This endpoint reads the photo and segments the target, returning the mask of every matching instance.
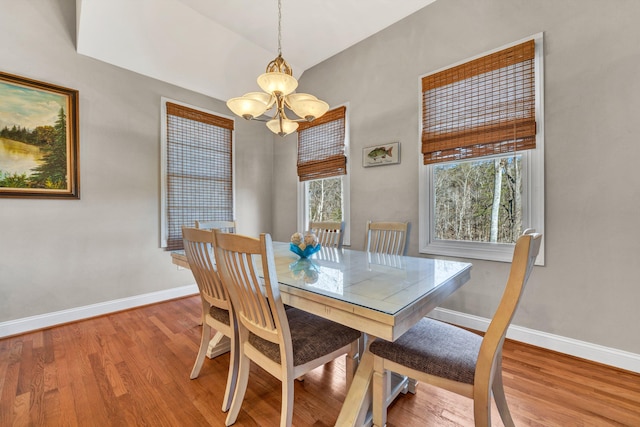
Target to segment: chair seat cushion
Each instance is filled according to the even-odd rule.
[[[292,341],[294,366],[298,366],[330,353],[358,339],[362,333],[354,329],[292,307],[286,310]],[[263,339],[251,333],[248,342],[275,362],[280,363],[280,354],[279,345]]]
[[[369,350],[376,355],[421,372],[448,379],[473,385],[476,364],[482,339],[482,337],[474,333],[452,325],[428,318],[424,318],[394,342],[377,339],[371,343]]]
[[[224,324],[229,325],[230,325],[230,319],[228,310],[220,308],[213,306],[211,306],[209,310],[209,315],[216,320]]]

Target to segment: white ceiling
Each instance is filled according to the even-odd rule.
[[[93,58],[223,100],[259,89],[255,78],[264,71],[267,64],[277,56],[277,37],[278,17],[277,0],[77,0],[77,52]],[[431,3],[436,0],[282,0],[282,56],[293,66],[294,75],[299,78],[305,70],[370,36]]]

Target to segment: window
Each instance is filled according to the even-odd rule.
[[[544,156],[542,84],[542,34],[422,77],[422,113],[421,130],[423,163],[420,168],[420,253],[502,261],[511,261],[515,240],[528,227],[544,233]],[[537,263],[544,264],[544,250],[542,246]]]
[[[346,117],[346,107],[342,106],[331,110],[321,117],[311,122],[302,122],[298,130],[298,173],[300,182],[299,186],[298,229],[306,230],[310,221],[345,221],[345,232],[343,241],[344,245],[349,245],[349,181],[347,157],[348,149],[348,129]]]
[[[233,149],[232,142],[234,121],[208,111],[173,101],[163,99],[162,104],[162,192],[162,219],[161,246],[169,250],[182,249],[182,225],[195,226],[195,221],[218,220],[234,220]]]

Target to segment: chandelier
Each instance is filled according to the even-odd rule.
[[[328,104],[312,95],[303,93],[295,93],[298,83],[292,74],[292,68],[283,58],[281,52],[281,0],[278,0],[278,56],[266,66],[266,72],[257,78],[257,83],[264,92],[251,92],[227,101],[228,108],[235,114],[247,120],[256,120],[266,122],[266,126],[274,133],[283,136],[287,135],[297,130],[299,121],[311,121],[325,114],[329,108]],[[276,112],[270,120],[265,120],[258,118],[274,107]],[[292,111],[299,118],[291,119],[286,116],[285,109]]]

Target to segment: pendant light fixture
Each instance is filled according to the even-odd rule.
[[[281,51],[281,0],[278,0],[278,56],[266,66],[266,72],[257,78],[257,83],[264,92],[251,92],[239,97],[227,100],[227,107],[235,114],[247,120],[265,121],[268,128],[274,133],[284,136],[297,130],[299,121],[311,121],[325,114],[330,107],[326,102],[319,100],[313,95],[294,92],[298,85],[297,80],[293,77],[292,69],[282,56]],[[275,106],[275,113],[271,119],[265,120],[258,118]],[[285,109],[292,111],[299,118],[291,119],[286,116]]]

